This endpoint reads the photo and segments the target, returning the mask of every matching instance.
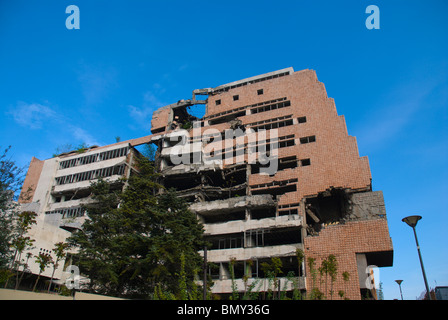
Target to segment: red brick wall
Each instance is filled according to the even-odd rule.
[[[304,238],[304,251],[306,260],[310,257],[316,258],[316,270],[321,264],[322,260],[326,258],[331,254],[335,255],[339,266],[333,290],[334,290],[333,299],[340,299],[337,291],[342,290],[346,292],[346,297],[352,300],[361,299],[359,284],[359,280],[357,268],[356,253],[387,251],[392,251],[392,243],[390,237],[386,219],[375,219],[377,220],[355,221],[348,222],[344,224],[332,225],[326,227],[320,231],[318,236],[309,236]],[[308,263],[306,263],[306,279],[307,291],[310,292],[312,287],[312,282]],[[344,282],[341,274],[346,271],[350,274],[350,279],[348,283]],[[321,292],[325,291],[325,285],[319,285]],[[328,285],[327,289],[330,290],[330,280],[328,280]],[[319,282],[319,276],[317,276],[317,282]],[[329,300],[328,292],[327,296]]]
[[[152,130],[159,129],[159,128],[167,126],[171,113],[171,108],[167,107],[162,107],[154,112],[152,117],[151,124],[151,128]]]
[[[24,182],[22,186],[21,194],[18,201],[20,203],[31,203],[34,195],[35,189],[37,186],[44,163],[45,162],[33,157],[30,163]]]
[[[324,85],[317,80],[316,72],[309,70],[304,70],[286,76],[240,87],[218,94],[209,97],[207,116],[227,110],[285,97],[290,100],[292,106],[265,112],[240,117],[244,124],[274,118],[291,114],[294,119],[305,115],[308,122],[285,127],[279,129],[279,136],[290,134],[295,134],[296,146],[282,149],[278,153],[285,153],[296,154],[298,159],[311,158],[311,166],[297,168],[297,176],[299,180],[298,193],[299,198],[308,195],[316,194],[330,187],[349,187],[355,189],[362,189],[370,186],[371,176],[367,157],[359,157],[356,138],[348,135],[343,115],[338,117],[333,99],[327,97]],[[316,143],[300,144],[299,138],[312,135],[316,135]],[[250,179],[250,184],[256,184],[259,179],[265,181],[270,179],[254,177]],[[263,89],[263,95],[257,95],[257,89]],[[233,95],[239,95],[239,101],[233,101]],[[221,100],[221,105],[216,106],[215,100]]]

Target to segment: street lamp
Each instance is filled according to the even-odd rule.
[[[403,297],[401,287],[401,283],[404,281],[402,280],[395,280],[395,281],[399,286],[400,290],[401,300],[403,300]]]
[[[422,271],[426,290],[428,292],[429,300],[432,300],[425,272],[423,262],[421,255],[420,249],[415,228],[417,224],[417,222],[423,217],[416,215],[414,216],[409,216],[402,219],[402,221],[409,225],[413,229],[417,247],[419,257]]]

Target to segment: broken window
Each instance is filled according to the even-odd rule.
[[[239,100],[239,95],[234,95],[233,98],[234,102],[235,101]]]
[[[302,243],[301,236],[301,227],[290,227],[288,228],[282,228],[268,229],[269,232],[265,233],[264,240],[264,246],[272,246],[292,244]]]
[[[181,128],[187,130],[192,128],[195,121],[198,121],[198,118],[188,113],[187,108],[188,108],[192,107],[190,106],[192,105],[184,104],[183,105],[173,108],[173,119],[171,123],[171,129]]]
[[[212,280],[218,280],[222,277],[220,275],[221,267],[221,263],[215,264],[217,263],[210,263],[209,261],[208,266],[209,274]]]
[[[275,208],[264,208],[262,209],[254,209],[250,210],[251,214],[251,219],[257,219],[271,218],[275,217],[276,213],[276,212]]]
[[[245,235],[246,239],[246,247],[250,248],[253,247],[263,247],[264,245],[264,232],[263,228],[258,230],[252,230],[246,231]]]
[[[246,262],[244,261],[234,261],[230,266],[232,269],[233,267],[233,272],[235,279],[242,279],[245,274],[245,266]]]
[[[216,106],[217,105],[221,105],[221,100],[219,99],[215,101]]]
[[[264,93],[263,90],[264,89],[258,89],[257,92],[258,95],[262,95]]]
[[[304,274],[303,265],[298,266],[298,261],[296,256],[287,256],[283,257],[279,257],[282,263],[282,269],[281,267],[282,272],[280,276],[285,276],[289,274],[287,273],[292,273],[296,276],[303,276]],[[255,277],[262,278],[266,278],[269,276],[264,273],[262,266],[263,263],[271,264],[272,262],[271,258],[262,258],[256,259],[253,263],[252,270],[257,272],[256,275],[252,275]]]
[[[224,186],[226,182],[224,179],[224,174],[220,171],[212,171],[204,173],[204,178],[203,180],[205,185],[220,187]]]
[[[191,175],[188,174],[179,176],[177,175],[173,176],[169,176],[165,179],[164,184],[167,189],[173,188],[177,191],[185,190],[200,186],[201,184],[201,177],[198,175]]]
[[[246,115],[246,111],[244,110],[233,113],[224,115],[220,117],[218,117],[212,120],[209,120],[209,124],[212,125],[223,123],[226,123],[239,117],[245,116]]]
[[[238,248],[242,248],[244,245],[244,235],[241,231],[240,233],[234,233],[215,235],[217,236],[204,237],[204,240],[210,243],[211,247],[208,248],[211,250],[218,250]]]
[[[298,209],[296,208],[294,209],[290,209],[280,210],[278,211],[279,215],[279,216],[283,216],[287,215],[289,216],[294,215],[298,215]]]
[[[297,191],[297,179],[292,179],[288,180],[280,181],[276,181],[269,183],[251,186],[251,192],[253,195],[262,194],[270,194],[274,197],[278,195],[283,195],[284,193]]]
[[[319,232],[323,224],[331,223],[340,221],[344,219],[348,212],[348,195],[343,188],[332,188],[320,193],[315,197],[307,199],[305,207],[306,215],[306,220],[308,231],[312,234],[315,232]]]
[[[254,230],[250,230],[246,231],[245,235],[246,239],[246,247],[257,247],[272,246],[293,244],[302,243],[301,228],[299,227],[289,227],[285,228],[259,229]]]
[[[45,214],[58,214],[62,215],[62,218],[73,218],[85,216],[86,210],[81,207],[73,207],[71,208],[64,208],[58,209],[51,211],[46,211]]]
[[[278,168],[279,171],[282,170],[296,168],[298,163],[297,160],[296,156],[290,156],[292,157],[287,157],[279,159],[279,163]]]
[[[205,223],[221,223],[231,221],[241,220],[245,220],[246,216],[245,210],[237,210],[239,211],[229,212],[220,212],[215,214],[209,215],[201,215]]]
[[[231,267],[232,269],[234,278],[237,279],[241,279],[244,275],[245,274],[246,262],[244,261],[233,261],[232,263],[228,262],[221,262],[220,265],[220,278],[221,280],[230,279],[231,277]]]

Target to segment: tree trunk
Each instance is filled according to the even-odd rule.
[[[40,272],[37,278],[32,291],[35,292],[35,290],[37,286],[37,284],[40,278],[40,274],[41,274]]]
[[[59,266],[57,265],[58,261],[56,261],[56,262],[53,266],[53,270],[50,281],[47,292],[48,292],[49,294],[52,283],[55,271],[55,269]]]
[[[19,284],[19,272],[20,264],[21,256],[22,252],[19,252],[18,263],[17,262],[16,277],[16,283],[15,288],[17,291]]]

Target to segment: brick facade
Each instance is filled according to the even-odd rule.
[[[338,270],[333,290],[334,290],[333,299],[340,299],[338,291],[343,290],[348,298],[352,300],[357,300],[361,299],[356,256],[357,253],[376,252],[383,252],[392,251],[392,243],[389,232],[386,218],[378,218],[380,219],[361,221],[351,221],[344,224],[330,225],[321,230],[318,236],[311,236],[305,237],[304,244],[304,252],[306,258],[316,258],[315,264],[317,269],[321,264],[322,260],[326,258],[331,254],[335,255],[338,262]],[[342,272],[348,272],[350,277],[348,282],[343,281]],[[311,276],[307,276],[307,288],[312,288],[312,280]],[[316,283],[317,287],[323,292],[325,291],[325,285]],[[311,274],[307,263],[306,268],[307,275]],[[330,290],[330,283],[326,289]],[[327,292],[326,297],[330,296]],[[319,276],[317,276],[318,281],[319,283]]]

